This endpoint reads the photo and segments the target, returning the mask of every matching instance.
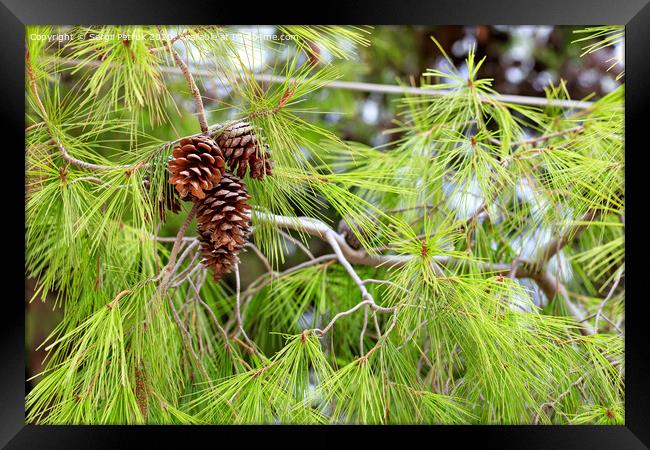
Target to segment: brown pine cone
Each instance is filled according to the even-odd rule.
[[[247,168],[250,168],[250,176],[255,179],[261,179],[266,175],[272,175],[272,171],[273,163],[271,159],[271,155],[267,145],[261,144],[253,129],[252,125],[246,122],[239,122],[225,129],[216,140],[222,149],[231,171],[236,172],[239,177],[243,177],[246,173]]]
[[[352,231],[349,224],[343,219],[341,219],[338,225],[338,231],[344,238],[347,244],[352,248],[358,250],[363,246],[359,240]],[[355,227],[356,223],[352,221]]]
[[[189,138],[183,138],[173,151],[173,158],[168,164],[168,170],[171,175],[168,183],[174,184],[181,198],[187,200],[199,200],[205,198],[205,191],[211,190],[220,182],[225,170],[225,162],[220,147],[211,139],[204,136]]]
[[[251,230],[249,196],[242,181],[233,175],[226,173],[217,187],[211,191],[207,192],[205,198],[199,201],[197,215],[199,238],[204,266],[212,267],[215,281],[219,280],[222,274],[230,272],[234,266],[239,260],[238,255],[248,240]]]
[[[210,233],[203,233],[199,235],[200,247],[203,265],[212,269],[214,281],[219,281],[222,277],[223,274],[232,272],[235,265],[239,263],[239,258],[238,254],[230,251],[223,247],[214,247],[214,244],[211,240]]]

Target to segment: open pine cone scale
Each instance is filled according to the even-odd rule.
[[[172,154],[173,158],[168,165],[171,176],[169,182],[175,186],[181,198],[186,199],[199,200],[205,198],[205,191],[211,190],[220,182],[225,170],[225,162],[223,154],[218,145],[210,138],[203,136],[189,138],[185,138],[180,141],[179,145],[175,147]]]
[[[238,255],[244,247],[251,233],[251,223],[249,197],[243,182],[233,175],[226,173],[217,187],[206,193],[206,197],[199,201],[197,215],[199,238],[204,265],[213,269],[214,279],[219,280],[223,273],[229,273],[239,261]]]
[[[231,171],[236,173],[240,177],[244,177],[248,168],[251,177],[255,179],[261,179],[266,175],[272,175],[273,163],[271,159],[271,154],[266,144],[261,144],[252,125],[246,122],[239,122],[226,128],[216,140],[223,151],[224,156],[227,161]]]

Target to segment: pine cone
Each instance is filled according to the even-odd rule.
[[[251,125],[246,122],[239,122],[225,129],[217,139],[219,146],[223,149],[224,155],[232,172],[236,172],[241,179],[246,173],[247,167],[250,167],[250,176],[255,179],[261,179],[266,175],[272,175],[272,170],[273,164],[268,146],[260,143]]]
[[[173,158],[168,164],[168,169],[171,175],[168,183],[175,185],[177,191],[182,199],[199,200],[205,198],[205,191],[211,190],[220,182],[225,170],[225,162],[221,150],[213,140],[204,136],[185,138],[181,140],[179,145],[173,149]]]
[[[219,281],[223,274],[231,272],[236,264],[239,262],[238,254],[229,251],[222,247],[214,247],[210,237],[210,233],[199,234],[199,238],[202,261],[201,261],[204,266],[212,268],[214,281]]]
[[[205,198],[199,202],[197,214],[199,237],[204,265],[213,269],[215,281],[218,281],[223,273],[228,273],[239,260],[238,255],[247,242],[251,231],[249,197],[243,182],[233,175],[226,173],[217,187],[211,191],[207,192]]]
[[[344,238],[347,244],[352,248],[358,250],[363,246],[359,240],[352,231],[352,230],[348,224],[344,219],[341,219],[338,225],[338,231]],[[356,226],[356,223],[352,223]]]

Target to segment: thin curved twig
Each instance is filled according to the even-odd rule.
[[[613,296],[614,291],[615,291],[619,284],[622,276],[624,265],[618,271],[615,280],[606,297],[600,304],[595,317],[594,332],[598,332],[598,326],[599,320],[601,316],[607,320],[611,324],[616,328],[619,328],[606,318],[603,314],[603,310],[605,306]]]
[[[234,268],[235,277],[236,281],[236,295],[235,312],[237,320],[238,328],[239,332],[244,338],[247,343],[259,357],[261,355],[256,346],[246,333],[244,329],[242,316],[241,311],[241,290],[239,269],[239,265],[237,263]]]
[[[336,80],[322,80],[323,88],[330,89],[339,89],[366,92],[374,92],[384,94],[393,94],[443,97],[450,94],[449,90],[437,89],[430,89],[417,87]],[[570,109],[589,109],[593,107],[594,102],[559,99],[549,99],[545,97],[538,97],[515,95],[499,94],[490,98],[480,95],[479,100],[483,102],[491,102],[495,101],[534,106],[555,106]],[[265,83],[290,84],[300,81],[294,78],[260,73],[254,73],[253,77],[256,81]],[[84,66],[92,68],[101,65],[102,61],[86,61],[79,59],[74,59],[58,57],[51,57],[47,59],[63,65]],[[192,74],[212,78],[216,76],[215,71],[198,68],[192,68]],[[176,67],[160,66],[159,72],[174,75],[182,75],[181,71]]]
[[[188,84],[192,95],[193,96],[200,127],[203,134],[208,134],[209,127],[207,121],[201,94],[191,73],[186,63],[182,59],[176,50],[173,49],[169,43],[169,49],[173,57],[175,62],[180,69]]]

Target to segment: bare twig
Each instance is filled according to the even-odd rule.
[[[578,126],[550,133],[519,141],[513,143],[510,145],[514,147],[533,144],[544,141],[567,134],[574,133],[581,133],[585,128],[585,124]]]
[[[364,300],[353,307],[345,311],[339,313],[335,315],[325,328],[322,329],[316,328],[312,330],[320,336],[324,335],[333,327],[337,320],[341,318],[349,315],[353,313],[365,305],[368,305],[374,302],[371,300]]]
[[[280,273],[274,272],[266,272],[261,275],[249,285],[242,295],[243,298],[249,298],[269,285],[272,281],[308,267],[336,260],[336,255],[332,254],[326,254],[328,255],[323,255],[312,260],[309,260],[294,266]]]
[[[273,272],[273,269],[268,259],[261,251],[256,245],[251,242],[246,242],[245,246],[252,249],[253,251],[258,257],[265,267],[267,272]]]
[[[187,349],[189,350],[195,362],[201,371],[203,375],[205,380],[211,384],[210,378],[205,367],[194,350],[193,345],[192,347],[191,337],[188,330],[186,329],[181,320],[176,309],[175,309],[173,300],[171,295],[165,294],[168,298],[168,303],[174,319],[180,331]]]
[[[171,242],[171,243],[175,242],[177,238],[176,236],[171,237],[167,237],[153,236],[152,234],[152,238],[156,239],[159,242]],[[191,242],[197,240],[196,236],[186,236],[181,239],[185,242]]]
[[[381,266],[394,267],[402,266],[406,264],[411,260],[411,256],[397,255],[372,255],[363,250],[356,250],[349,246],[343,237],[322,221],[316,219],[305,217],[291,217],[275,215],[260,211],[255,211],[258,220],[267,222],[281,228],[302,232],[318,238],[327,241],[327,233],[332,233],[332,236],[336,241],[346,260],[352,264],[364,265],[377,267]]]
[[[117,294],[117,295],[111,302],[106,305],[106,306],[109,310],[116,306],[121,298],[130,293],[132,291],[128,289],[126,289]]]
[[[381,329],[379,324],[378,319],[376,312],[373,312],[373,320],[375,328],[377,335],[378,339],[382,337],[382,334]]]
[[[177,257],[183,242],[183,238],[196,213],[198,206],[195,202],[187,217],[179,229],[173,246],[170,255],[167,265],[161,271],[162,280],[159,287],[161,291],[167,288],[174,272],[173,271]]]
[[[365,333],[367,328],[368,322],[369,307],[367,304],[364,308],[364,315],[362,328],[360,334],[359,340],[360,350],[360,355],[364,355],[364,341]]]
[[[397,316],[396,311],[392,315],[392,320],[391,324],[380,339],[378,341],[373,348],[370,349],[367,353],[356,360],[360,364],[365,363],[370,355],[376,351],[382,346],[384,341],[387,337],[393,330],[397,323]]]
[[[336,234],[333,230],[326,231],[326,239],[333,249],[339,261],[347,271],[349,275],[359,288],[361,292],[362,299],[370,299],[374,304],[374,300],[366,288],[364,283],[354,270],[351,264],[346,259],[336,238]]]
[[[200,256],[200,252],[197,251],[190,262],[187,267],[172,280],[172,287],[177,287],[190,279],[194,274],[198,270],[202,267],[201,263],[196,261]]]
[[[616,329],[617,332],[621,334],[623,333],[623,331],[618,324],[615,323],[610,319],[603,313],[601,313],[600,316],[601,317],[615,329]]]
[[[389,285],[395,287],[395,288],[403,291],[406,293],[410,293],[410,291],[394,282],[389,280],[370,279],[366,279],[362,281],[364,285],[369,283],[376,284],[385,285]]]
[[[181,267],[180,266],[191,251],[199,244],[198,240],[193,240],[195,241],[189,241],[189,243],[181,255],[175,263],[174,268],[173,266],[172,272],[176,272],[176,270]],[[181,247],[184,242],[185,242],[184,238],[182,241],[181,239]]]
[[[313,218],[301,217],[294,218],[269,214],[264,212],[256,211],[259,220],[266,221],[282,228],[298,231],[317,237],[330,243],[334,242],[338,248],[337,259],[343,264],[350,275],[358,285],[363,283],[353,270],[350,271],[351,264],[357,264],[378,267],[382,266],[393,267],[403,266],[413,259],[411,255],[387,255],[383,254],[371,255],[362,249],[356,250],[350,247],[343,237],[322,221]],[[513,269],[513,264],[496,263],[472,262],[482,271],[504,276],[511,275],[517,278],[531,278],[550,300],[559,294],[565,303],[569,311],[579,323],[586,315],[570,299],[564,285],[545,268],[546,262],[562,248],[575,238],[587,227],[581,223],[565,234],[551,241],[539,252],[541,261],[518,264]],[[445,264],[456,262],[462,264],[469,264],[463,260],[453,260],[445,256],[435,256],[431,260],[436,263]],[[598,213],[593,209],[585,215],[580,222],[589,222]],[[587,327],[582,327],[581,331],[586,334],[591,334],[592,330]],[[362,297],[368,291],[362,290]]]
[[[353,313],[362,307],[368,305],[371,310],[380,312],[385,313],[394,313],[397,309],[397,307],[393,307],[389,308],[379,306],[375,304],[373,299],[371,298],[360,302],[356,305],[346,311],[340,312],[333,317],[325,328],[322,329],[316,328],[312,330],[320,336],[322,336],[328,332],[341,317],[347,316]]]
[[[194,291],[196,300],[201,304],[208,313],[212,319],[215,325],[224,338],[224,342],[229,348],[230,344],[228,336],[225,330],[221,325],[212,309],[201,297],[199,291],[199,289],[190,278],[189,283],[193,290]]]
[[[443,97],[451,93],[447,90],[422,88],[406,86],[335,80],[323,80],[323,88],[349,90],[365,92],[374,92],[384,94],[413,95]],[[535,106],[556,106],[569,109],[588,109],[593,106],[593,102],[558,99],[548,99],[544,97],[535,97],[503,94],[491,97],[479,96],[479,100],[483,102],[491,102],[495,101]],[[299,82],[297,79],[267,74],[256,73],[252,75],[258,82],[279,84]],[[52,57],[48,59],[63,65],[94,67],[101,65],[102,61],[86,61],[78,59]],[[193,67],[192,71],[195,75],[212,78],[216,75],[214,71]],[[179,69],[173,67],[161,66],[160,72],[173,75],[183,75]]]
[[[575,381],[571,384],[569,388],[558,396],[555,400],[551,401],[545,403],[540,406],[540,411],[546,413],[546,411],[550,409],[553,410],[556,408],[557,404],[561,402],[564,398],[570,394],[572,388],[577,386],[581,384],[585,379],[581,376]],[[539,423],[541,417],[539,413],[536,413],[533,419],[533,424],[536,425]]]
[[[190,224],[194,218],[196,214],[199,204],[195,203],[190,211],[187,216],[185,220],[179,229],[178,233],[171,251],[169,259],[168,266],[172,266],[175,264],[177,256],[180,250],[183,238]]]
[[[130,169],[136,165],[104,165],[91,163],[84,161],[78,159],[73,157],[68,153],[66,149],[57,139],[53,138],[51,142],[55,144],[58,148],[60,152],[63,159],[70,164],[85,169],[97,171],[104,171]]]
[[[242,316],[241,313],[241,289],[240,282],[239,267],[237,263],[234,268],[235,277],[236,281],[236,297],[235,310],[237,321],[239,333],[243,336],[245,340],[248,344],[254,351],[256,353],[261,356],[254,343],[250,339],[247,335],[244,329]]]
[[[622,276],[624,266],[622,266],[617,272],[615,280],[606,297],[601,303],[596,314],[595,319],[594,328],[594,332],[598,332],[598,323],[601,316],[607,320],[611,324],[617,329],[619,328],[615,325],[608,319],[603,315],[603,310],[605,306],[613,296],[614,291],[615,291],[619,284]]]

